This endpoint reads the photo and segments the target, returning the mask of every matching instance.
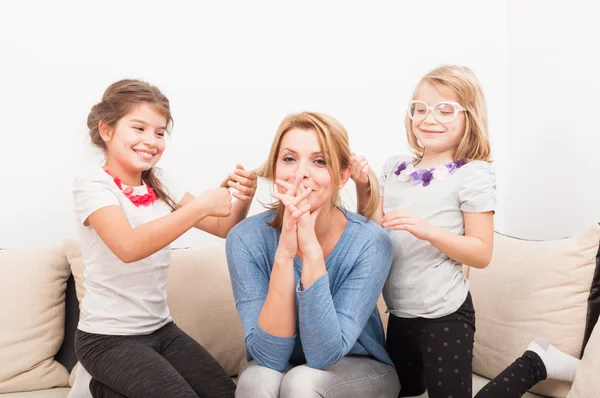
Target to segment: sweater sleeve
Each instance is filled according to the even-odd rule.
[[[262,330],[258,324],[258,318],[266,299],[269,287],[269,278],[267,265],[257,261],[242,239],[240,230],[232,230],[226,240],[226,253],[236,307],[242,323],[245,335],[245,342],[248,356],[253,359],[260,365],[281,372],[288,363],[294,347],[296,336],[280,337],[272,335]]]
[[[363,249],[340,287],[332,297],[329,282],[329,275],[325,274],[304,291],[297,289],[299,308],[299,321],[301,341],[308,366],[318,369],[327,369],[346,355],[352,349],[363,330],[376,305],[389,271],[392,259],[392,244],[385,231],[381,230]]]

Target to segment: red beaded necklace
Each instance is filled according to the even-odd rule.
[[[105,169],[105,172],[110,175],[113,179],[118,188],[122,190],[123,194],[137,207],[142,206],[148,206],[152,204],[157,198],[157,197],[153,189],[146,183],[145,184],[147,188],[147,193],[143,195],[134,195],[133,192],[134,191],[133,187],[128,187],[123,189],[121,181],[118,177],[113,177],[109,170]]]

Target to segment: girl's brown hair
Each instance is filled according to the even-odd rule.
[[[255,171],[258,176],[274,181],[276,172],[276,168],[281,142],[285,134],[294,128],[315,131],[333,183],[334,187],[340,187],[340,171],[347,169],[350,165],[351,155],[347,131],[337,120],[327,115],[311,112],[302,113],[289,115],[283,120],[278,129],[272,144],[268,159],[260,168]],[[380,193],[378,179],[370,169],[368,176],[370,184],[371,195],[368,203],[364,210],[364,216],[368,218],[374,213],[379,203]],[[278,201],[268,207],[276,209],[277,213],[270,225],[276,228],[281,228],[285,207]],[[341,206],[339,188],[335,188],[331,204]]]
[[[158,88],[140,80],[126,79],[111,84],[104,93],[101,102],[93,106],[88,116],[87,123],[91,140],[95,146],[105,151],[106,145],[101,136],[99,126],[100,120],[111,128],[115,127],[119,120],[127,114],[135,107],[141,104],[147,104],[167,119],[167,130],[169,134],[173,124],[169,101],[166,97]],[[151,168],[142,173],[142,180],[154,190],[158,198],[162,200],[175,210],[178,206],[168,194]]]
[[[427,73],[420,81],[414,91],[412,98],[414,100],[425,83],[438,88],[452,90],[458,98],[458,102],[466,109],[465,133],[454,154],[454,159],[477,160],[490,161],[490,146],[488,136],[487,111],[484,95],[478,80],[474,73],[468,67],[452,65],[443,65]],[[407,113],[405,120],[405,124],[408,141],[416,158],[420,161],[423,156],[425,148],[419,143],[412,127],[412,122]]]

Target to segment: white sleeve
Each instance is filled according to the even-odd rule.
[[[467,212],[482,212],[495,211],[496,207],[496,176],[492,167],[488,162],[480,161],[473,161],[464,166],[465,169],[459,187],[459,198],[461,210]]]
[[[115,205],[120,207],[120,203],[115,190],[109,185],[114,183],[110,177],[106,177],[99,173],[91,173],[75,177],[73,188],[74,209],[77,222],[84,224],[92,213],[104,207]]]
[[[389,177],[393,172],[396,165],[402,161],[411,159],[411,156],[399,155],[395,155],[388,158],[385,162],[383,166],[382,171],[379,178],[379,182],[381,195],[385,194],[384,193],[384,187],[385,183]]]

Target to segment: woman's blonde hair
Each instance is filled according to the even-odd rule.
[[[288,115],[281,123],[274,138],[267,161],[255,171],[258,176],[274,181],[276,172],[276,168],[281,142],[285,134],[294,128],[313,131],[317,133],[319,144],[331,176],[334,189],[332,204],[341,206],[339,191],[340,183],[340,172],[350,167],[351,155],[347,131],[337,120],[327,115],[313,112],[304,112],[302,113]],[[380,194],[378,181],[374,173],[369,170],[368,176],[370,184],[371,195],[369,201],[364,210],[364,216],[368,218],[373,214],[379,203]],[[276,228],[281,228],[285,207],[278,201],[266,207],[276,209],[277,213],[270,225]]]
[[[434,69],[425,75],[416,86],[412,98],[414,100],[423,86],[429,84],[436,88],[449,89],[453,91],[458,98],[458,102],[465,108],[465,133],[454,153],[454,159],[477,160],[490,161],[490,146],[488,136],[487,109],[484,95],[477,77],[469,68],[463,66],[449,65],[444,65]],[[405,118],[405,124],[408,141],[415,156],[419,161],[423,158],[424,148],[419,142],[412,128],[412,121],[407,114]]]

